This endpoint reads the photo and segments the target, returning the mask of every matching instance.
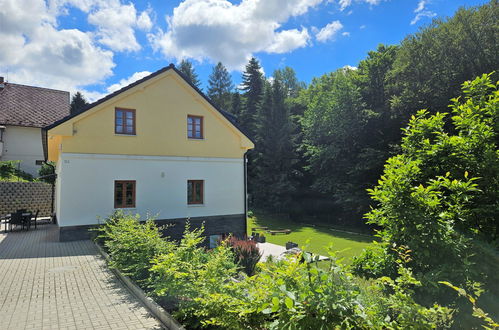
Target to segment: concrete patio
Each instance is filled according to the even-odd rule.
[[[265,243],[257,243],[257,245],[262,254],[261,261],[264,262],[270,257],[271,257],[277,260],[283,258],[287,250],[286,247],[279,245],[267,242]],[[324,256],[319,256],[319,260],[323,261],[324,260],[328,260],[328,258]]]
[[[130,293],[108,268],[91,241],[58,242],[58,231],[56,225],[41,225],[35,230],[4,233],[1,225],[0,231],[0,329],[162,329],[160,323],[152,317],[138,299]]]

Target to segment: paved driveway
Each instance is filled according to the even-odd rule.
[[[159,322],[149,314],[144,307],[122,284],[107,267],[91,241],[62,242],[57,241],[58,232],[56,225],[41,225],[35,230],[6,233],[0,232],[0,329],[162,329]]]

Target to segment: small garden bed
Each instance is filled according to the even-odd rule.
[[[203,240],[202,229],[186,229],[184,237],[179,243],[163,238],[152,220],[141,224],[137,217],[114,213],[99,230],[99,240],[105,247],[111,259],[110,264],[128,276],[154,299],[165,307],[188,328],[267,329],[279,329],[332,328],[336,327],[368,329],[375,328],[400,328],[415,327],[422,328],[447,327],[451,322],[451,311],[447,308],[435,305],[429,308],[418,305],[412,298],[412,288],[418,285],[411,272],[401,264],[399,268],[399,277],[395,279],[384,278],[362,285],[337,262],[334,253],[330,251],[331,260],[327,268],[317,266],[317,257],[306,254],[292,255],[282,261],[258,262],[259,256],[252,243],[239,243],[225,239],[216,249],[209,250],[200,247]]]

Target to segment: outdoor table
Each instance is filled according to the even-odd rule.
[[[28,212],[23,212],[21,215],[22,218],[26,225],[28,231],[30,226],[32,213]],[[7,228],[8,220],[12,217],[12,213],[8,214],[7,214],[3,217],[0,220],[4,221],[4,232],[7,233]]]

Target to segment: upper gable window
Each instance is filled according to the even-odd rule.
[[[121,134],[136,135],[136,127],[135,123],[136,119],[135,109],[129,109],[115,108],[115,134]]]
[[[198,116],[188,115],[187,120],[187,128],[188,138],[193,139],[202,139],[204,138],[203,133],[203,118],[202,116]]]

